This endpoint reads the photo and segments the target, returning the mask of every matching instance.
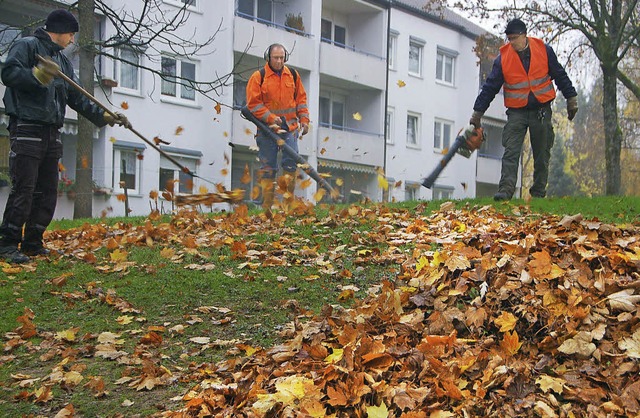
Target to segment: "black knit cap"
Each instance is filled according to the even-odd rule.
[[[522,20],[515,18],[510,21],[506,24],[505,34],[526,34],[527,32],[527,28],[525,24]]]
[[[79,30],[79,25],[77,20],[73,14],[64,9],[59,9],[51,12],[47,17],[44,29],[48,32],[53,33],[77,33]]]

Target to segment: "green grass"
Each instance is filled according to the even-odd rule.
[[[361,249],[385,251],[389,243],[376,241],[369,233],[381,227],[375,215],[360,219],[345,213],[346,205],[331,209],[322,205],[314,215],[300,218],[290,217],[276,228],[251,229],[252,223],[237,225],[233,231],[215,230],[245,244],[250,251],[260,251],[289,261],[290,265],[253,268],[240,265],[251,260],[234,258],[229,245],[223,244],[198,248],[198,254],[186,254],[179,264],[160,255],[163,248],[183,249],[178,240],[152,246],[126,246],[127,261],[135,262],[122,271],[101,272],[97,267],[114,265],[109,259],[109,249],[96,250],[97,266],[67,256],[36,261],[34,271],[0,273],[0,331],[7,337],[20,325],[16,320],[28,308],[34,312],[38,335],[11,351],[5,350],[0,359],[0,416],[53,416],[68,403],[72,403],[79,416],[150,415],[168,408],[178,408],[183,403],[169,399],[186,393],[194,382],[177,380],[169,385],[141,391],[113,383],[122,377],[140,375],[140,364],[122,364],[91,355],[99,334],[107,331],[119,334],[124,341],[120,348],[136,359],[147,358],[175,373],[188,371],[191,365],[217,361],[233,355],[234,344],[204,348],[191,338],[207,337],[212,341],[239,341],[253,347],[269,347],[283,341],[278,332],[297,316],[299,321],[318,312],[327,304],[353,305],[353,299],[340,299],[340,285],[354,285],[361,290],[354,296],[362,298],[369,287],[396,276],[400,268],[392,264],[358,264],[357,253]],[[487,199],[455,201],[456,208],[476,209],[490,204],[514,222],[541,214],[571,215],[580,213],[586,218],[614,224],[640,224],[640,197],[603,197],[599,198],[543,199],[497,203]],[[32,392],[43,385],[43,380],[30,387],[19,388],[12,375],[24,374],[45,380],[65,358],[70,359],[64,368],[80,366],[84,380],[77,386],[64,389],[60,384],[53,385],[53,399],[44,403],[34,403],[33,399],[18,401],[13,399],[23,391]],[[53,222],[50,230],[70,229],[84,225],[145,225],[145,218],[112,218]],[[438,210],[444,202],[403,202],[389,205],[389,210],[425,214]],[[149,332],[149,327],[164,327],[161,345],[140,345],[140,338]],[[101,376],[109,395],[96,398],[90,388],[83,386],[93,376]],[[109,290],[140,312],[124,312],[104,298]],[[77,327],[76,342],[55,340],[56,333]],[[208,270],[186,269],[188,264],[216,266]],[[53,285],[53,280],[65,275],[66,280],[62,286]],[[172,222],[167,215],[154,224]],[[125,399],[135,402],[131,407],[121,405]],[[132,323],[121,323],[124,316],[132,317]],[[175,326],[185,327],[180,333]]]

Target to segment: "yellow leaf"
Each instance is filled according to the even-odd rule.
[[[117,141],[115,137],[110,137],[109,140],[111,143],[115,143]]]
[[[406,86],[406,83],[402,80],[398,80],[397,83],[397,85],[401,88]]]
[[[328,136],[324,138],[323,141],[324,142],[328,142],[329,141],[329,137]]]
[[[119,316],[116,320],[116,322],[120,323],[121,325],[125,325],[129,324],[133,321],[134,317],[133,316],[129,316],[125,315],[123,316]]]
[[[325,362],[330,363],[336,363],[343,359],[344,349],[334,348],[332,354],[328,355],[324,360]]]
[[[435,252],[434,253],[433,258],[430,264],[433,267],[438,267],[443,262],[443,258],[438,250]]]
[[[71,342],[75,341],[76,335],[75,335],[78,329],[76,328],[72,328],[67,330],[58,332],[56,334],[56,339],[63,340],[70,342]]]
[[[379,175],[378,176],[378,186],[384,190],[388,190],[389,184],[388,185],[388,181],[385,176]]]
[[[514,329],[517,322],[517,318],[512,314],[508,312],[503,311],[501,315],[496,319],[494,321],[495,324],[500,327],[500,332],[506,332],[510,331]]]
[[[127,257],[127,253],[126,251],[122,251],[119,249],[117,249],[110,253],[110,257],[111,261],[118,262],[122,262],[126,261]]]
[[[543,392],[546,393],[550,390],[558,394],[562,394],[564,385],[567,382],[563,379],[557,378],[547,375],[543,375],[536,379],[535,383],[539,385]]]
[[[160,254],[163,258],[170,259],[175,255],[175,250],[171,248],[163,248],[160,253]]]
[[[420,273],[425,267],[429,265],[429,260],[424,256],[422,256],[418,261],[416,264],[416,273]]]
[[[176,127],[174,135],[175,134],[176,136],[181,134],[183,132],[184,128],[182,126],[177,126],[179,127]]]
[[[359,121],[363,120],[362,119],[362,117],[360,113],[359,112],[355,112],[352,116],[354,120]]]
[[[246,184],[250,183],[251,179],[250,170],[248,164],[248,162],[245,166],[244,170],[243,175],[240,180],[242,184]]]
[[[380,406],[367,406],[366,410],[368,418],[386,418],[389,416],[389,412],[387,407],[383,400]]]
[[[345,181],[341,178],[337,178],[336,181],[336,185],[340,187],[343,186],[344,182]]]
[[[463,223],[458,221],[454,221],[454,230],[459,233],[466,231],[466,225]]]
[[[315,201],[317,202],[321,201],[326,194],[326,190],[322,188],[320,189],[318,189],[314,196]]]

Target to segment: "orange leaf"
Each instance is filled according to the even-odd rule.
[[[176,136],[181,134],[183,132],[184,128],[182,126],[178,126],[175,130],[175,134]]]
[[[513,331],[513,333],[505,333],[503,338],[500,342],[500,346],[508,355],[512,356],[517,353],[522,345],[519,341],[519,337],[516,331]]]
[[[66,169],[64,165],[60,162],[58,162],[58,170],[59,172],[63,172],[67,170]]]
[[[214,108],[217,114],[220,114],[221,112],[221,106],[219,102],[216,102],[216,106],[215,104]]]
[[[153,200],[157,200],[159,195],[157,190],[151,190],[149,193],[149,198]]]
[[[250,183],[251,179],[250,171],[249,169],[248,162],[245,166],[243,175],[240,180],[242,184],[246,184]]]
[[[83,169],[87,169],[89,167],[89,163],[88,158],[87,156],[82,156],[81,159],[81,165]]]
[[[123,194],[118,194],[116,197],[118,201],[123,202],[127,201],[126,200],[126,196]]]
[[[123,101],[120,106],[122,109],[127,110],[129,107],[128,103],[125,101]]]
[[[150,332],[141,337],[140,342],[142,344],[148,345],[159,346],[162,342],[162,336],[159,334],[155,332]]]
[[[256,201],[260,194],[260,187],[256,185],[256,186],[253,187],[251,195],[251,199]]]
[[[227,176],[228,172],[229,171],[225,168],[221,169],[223,170],[220,170],[221,175],[226,176]]]

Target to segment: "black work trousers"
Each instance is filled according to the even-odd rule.
[[[58,171],[58,162],[62,155],[62,145],[58,128],[50,125],[43,125],[11,118],[9,125],[10,145],[9,167],[11,182],[11,188],[0,227],[0,246],[16,246],[22,242],[22,250],[41,248],[43,234],[53,218],[57,201]],[[24,226],[24,238],[22,232]]]

